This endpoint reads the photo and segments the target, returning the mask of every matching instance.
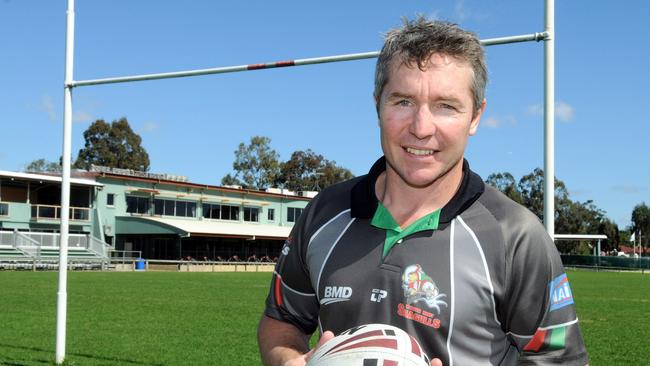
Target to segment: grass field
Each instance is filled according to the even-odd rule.
[[[70,272],[68,284],[68,310],[67,365],[256,365],[260,363],[255,340],[256,325],[262,310],[270,278],[269,273],[126,273]],[[636,273],[570,272],[569,276],[592,365],[648,365],[647,343],[650,338],[650,276]],[[53,272],[0,272],[0,365],[52,365],[54,358],[57,273]]]

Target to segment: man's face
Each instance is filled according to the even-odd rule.
[[[476,132],[485,103],[484,101],[475,115],[471,87],[473,72],[469,64],[447,55],[433,54],[424,72],[415,65],[412,67],[405,65],[398,58],[393,61],[389,78],[378,101],[380,122],[382,148],[387,160],[387,173],[396,173],[402,181],[413,187],[428,187],[453,169],[462,169],[462,160],[468,137]]]

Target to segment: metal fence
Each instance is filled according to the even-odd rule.
[[[20,232],[15,232],[14,241],[15,239],[15,248],[28,255],[32,257],[40,257],[40,247],[37,241],[27,236]]]
[[[60,246],[60,235],[56,233],[30,232],[21,232],[16,230],[14,231],[0,231],[0,245],[5,252],[9,251],[9,254],[4,256],[20,259],[20,252],[25,257],[24,260],[39,260],[43,259],[50,260],[53,253],[56,253]],[[68,240],[70,249],[92,260],[98,259],[103,260],[107,260],[111,249],[110,245],[90,235],[78,234],[70,234]],[[43,254],[48,252],[48,256]],[[14,252],[10,252],[13,248]]]
[[[561,255],[562,261],[565,267],[575,267],[599,269],[628,270],[645,272],[650,270],[650,257],[633,258],[614,256],[594,256],[572,255]]]
[[[275,267],[275,263],[269,262],[237,262],[215,261],[158,260],[152,259],[140,259],[124,260],[121,258],[111,258],[109,266],[109,270],[118,271],[141,271],[164,272],[272,272]]]

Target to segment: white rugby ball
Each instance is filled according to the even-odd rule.
[[[307,366],[429,366],[429,359],[422,349],[417,340],[401,329],[390,325],[382,324],[367,324],[348,329],[332,339],[316,350],[312,358],[307,362]]]

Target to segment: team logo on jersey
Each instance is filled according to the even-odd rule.
[[[568,280],[566,273],[564,273],[557,277],[549,283],[550,295],[550,310],[548,311],[553,311],[574,303],[571,290],[569,285]]]
[[[440,292],[435,282],[424,272],[419,264],[415,264],[407,267],[402,276],[402,287],[404,291],[404,295],[408,304],[425,303],[429,308],[434,309],[439,315],[441,311],[440,306],[447,306],[446,302],[441,299],[447,296],[441,293]]]
[[[441,306],[448,307],[447,303],[442,299],[446,297],[446,294],[441,293],[433,279],[427,275],[419,264],[407,266],[402,275],[402,286],[406,303],[404,304],[398,304],[398,315],[405,317],[434,328],[439,328],[441,321],[435,316],[441,314]],[[425,306],[429,311],[425,310]]]
[[[353,291],[351,287],[345,286],[326,286],[324,292],[324,296],[320,300],[320,305],[327,305],[338,302],[349,301],[352,295]]]

